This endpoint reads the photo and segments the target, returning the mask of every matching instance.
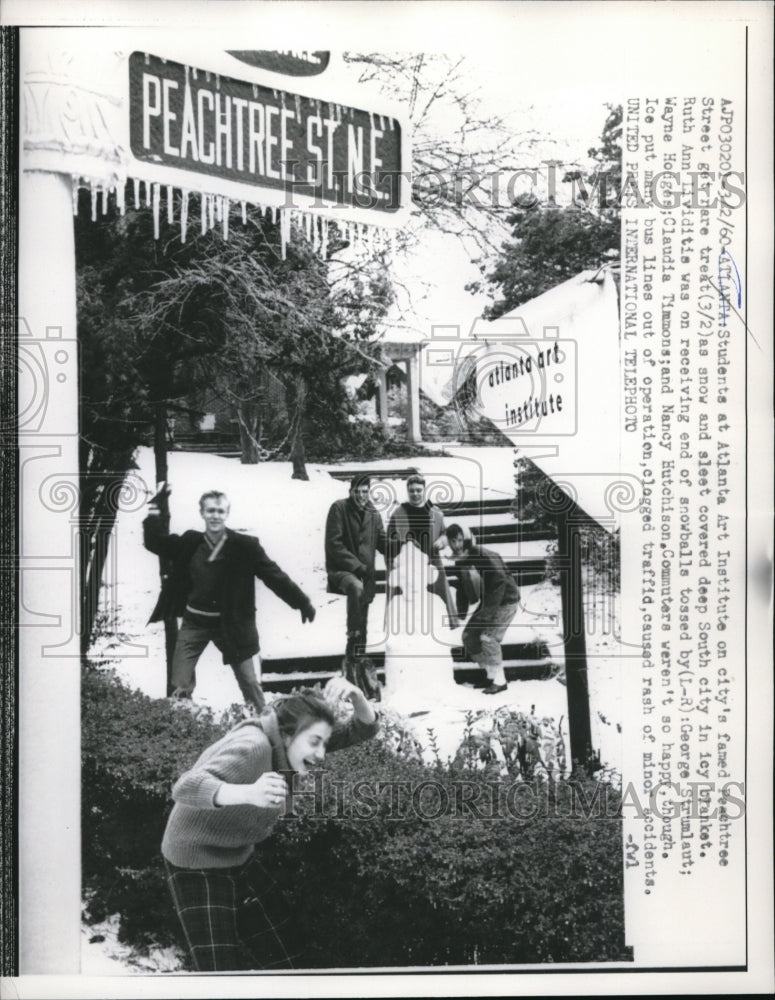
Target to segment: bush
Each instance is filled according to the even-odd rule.
[[[299,800],[296,819],[288,818],[261,850],[263,863],[273,869],[297,872],[288,890],[310,967],[430,966],[626,960],[623,938],[623,891],[618,791],[592,782],[520,782],[520,799],[515,802],[515,784],[508,778],[501,785],[478,772],[426,766],[397,758],[378,740],[332,755],[320,803]],[[578,799],[590,801],[598,794],[594,816],[583,819]]]
[[[371,461],[380,459],[413,457],[421,455],[426,457],[435,453],[427,448],[407,441],[405,429],[397,429],[395,433],[387,432],[378,424],[374,424],[364,420],[360,420],[346,424],[325,435],[317,433],[314,439],[305,440],[307,461],[321,463],[359,461]],[[444,451],[439,451],[438,455],[444,455]]]
[[[160,851],[161,840],[171,804],[170,790],[177,777],[194,762],[206,745],[216,740],[229,727],[226,720],[220,724],[202,712],[195,717],[185,708],[129,690],[110,672],[87,665],[82,672],[82,866],[87,918],[96,922],[117,911],[121,915],[120,938],[140,945],[180,943],[176,916],[171,911]]]
[[[381,739],[333,754],[315,795],[296,795],[293,812],[259,848],[261,862],[273,872],[294,913],[294,928],[305,947],[304,965],[311,968],[471,965],[624,960],[620,801],[617,789],[589,781],[533,782],[493,781],[491,775],[440,765],[433,767],[397,754]],[[159,851],[173,781],[234,720],[199,716],[125,689],[112,677],[87,669],[84,676],[83,750],[84,878],[92,919],[119,911],[122,938],[139,945],[182,943],[165,882]],[[573,802],[591,800],[597,794],[596,815],[583,818]],[[437,819],[430,818],[445,797],[449,806]],[[530,808],[515,806],[517,793]]]

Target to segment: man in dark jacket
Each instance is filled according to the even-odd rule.
[[[267,555],[256,537],[231,531],[224,526],[231,507],[226,495],[216,490],[202,494],[199,504],[206,531],[189,530],[181,535],[168,534],[167,525],[152,501],[143,525],[145,546],[152,552],[171,561],[171,569],[150,620],[154,622],[174,616],[183,617],[174,652],[172,668],[173,697],[190,698],[196,683],[195,673],[197,662],[210,641],[222,652],[224,663],[231,666],[246,702],[262,712],[265,704],[263,692],[256,676],[253,659],[260,649],[255,617],[255,578],[260,579],[289,606],[300,610],[303,623],[314,620],[315,610],[307,596]]]
[[[496,694],[507,689],[502,656],[501,642],[509,625],[515,617],[519,600],[519,588],[498,553],[475,545],[469,533],[459,525],[451,524],[446,531],[447,541],[454,555],[460,578],[457,590],[457,608],[461,616],[465,614],[478,589],[480,603],[471,616],[463,632],[462,639],[470,658],[486,670],[489,683],[484,689],[484,694]]]
[[[353,661],[364,654],[366,645],[369,607],[375,596],[375,552],[385,554],[385,532],[381,516],[370,500],[370,480],[368,476],[356,475],[351,479],[349,497],[334,502],[328,512],[325,535],[325,551],[328,592],[347,595],[347,636],[345,656],[345,669],[346,675]]]

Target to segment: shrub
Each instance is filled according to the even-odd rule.
[[[377,739],[332,755],[313,795],[296,795],[293,811],[258,849],[292,908],[294,929],[305,948],[304,965],[311,968],[391,967],[622,960],[628,958],[623,943],[622,861],[619,793],[611,786],[582,781],[538,782],[492,781],[492,775],[440,764],[430,768],[410,755],[398,756],[385,740]],[[86,668],[83,685],[83,793],[84,879],[90,918],[120,913],[122,939],[141,945],[182,943],[165,882],[159,851],[173,780],[235,720],[199,714],[127,690],[112,675]],[[573,797],[589,800],[597,794],[596,816],[581,816]],[[429,818],[445,797],[449,807],[436,819]],[[515,808],[517,793],[531,806]]]
[[[577,783],[520,782],[521,805],[514,800],[515,782],[493,782],[478,772],[426,766],[394,757],[378,740],[332,755],[320,803],[299,800],[296,819],[288,818],[261,850],[263,862],[273,869],[297,872],[288,890],[310,967],[426,966],[624,960],[621,843],[618,791],[584,781],[583,796],[589,803],[597,790],[596,815],[582,818]],[[447,802],[444,815],[430,819]],[[424,796],[416,790],[425,781]]]
[[[177,777],[194,762],[205,746],[214,741],[229,727],[225,719],[220,725],[207,713],[190,714],[185,707],[154,699],[125,687],[112,672],[87,665],[82,672],[82,860],[87,918],[96,921],[115,911],[121,914],[120,938],[142,945],[178,940],[177,919],[171,911],[159,848],[171,802],[170,790]]]
[[[425,447],[407,442],[405,429],[397,429],[395,433],[384,430],[381,425],[371,423],[362,419],[345,425],[325,435],[316,434],[315,438],[305,441],[307,461],[324,462],[371,461],[381,459],[447,454],[442,449],[437,452],[430,451]]]

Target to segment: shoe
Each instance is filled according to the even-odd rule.
[[[503,692],[507,690],[508,684],[506,683],[502,685],[491,684],[484,688],[482,693],[489,695],[497,694]]]

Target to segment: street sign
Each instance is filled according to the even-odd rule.
[[[135,159],[145,164],[174,169],[178,185],[181,171],[189,172],[193,189],[207,176],[208,190],[213,190],[210,177],[275,194],[270,203],[307,210],[347,207],[367,212],[372,224],[383,225],[402,205],[402,130],[398,120],[364,110],[229,77],[136,51],[129,56],[130,149]],[[153,179],[165,184],[164,172],[154,174]]]

